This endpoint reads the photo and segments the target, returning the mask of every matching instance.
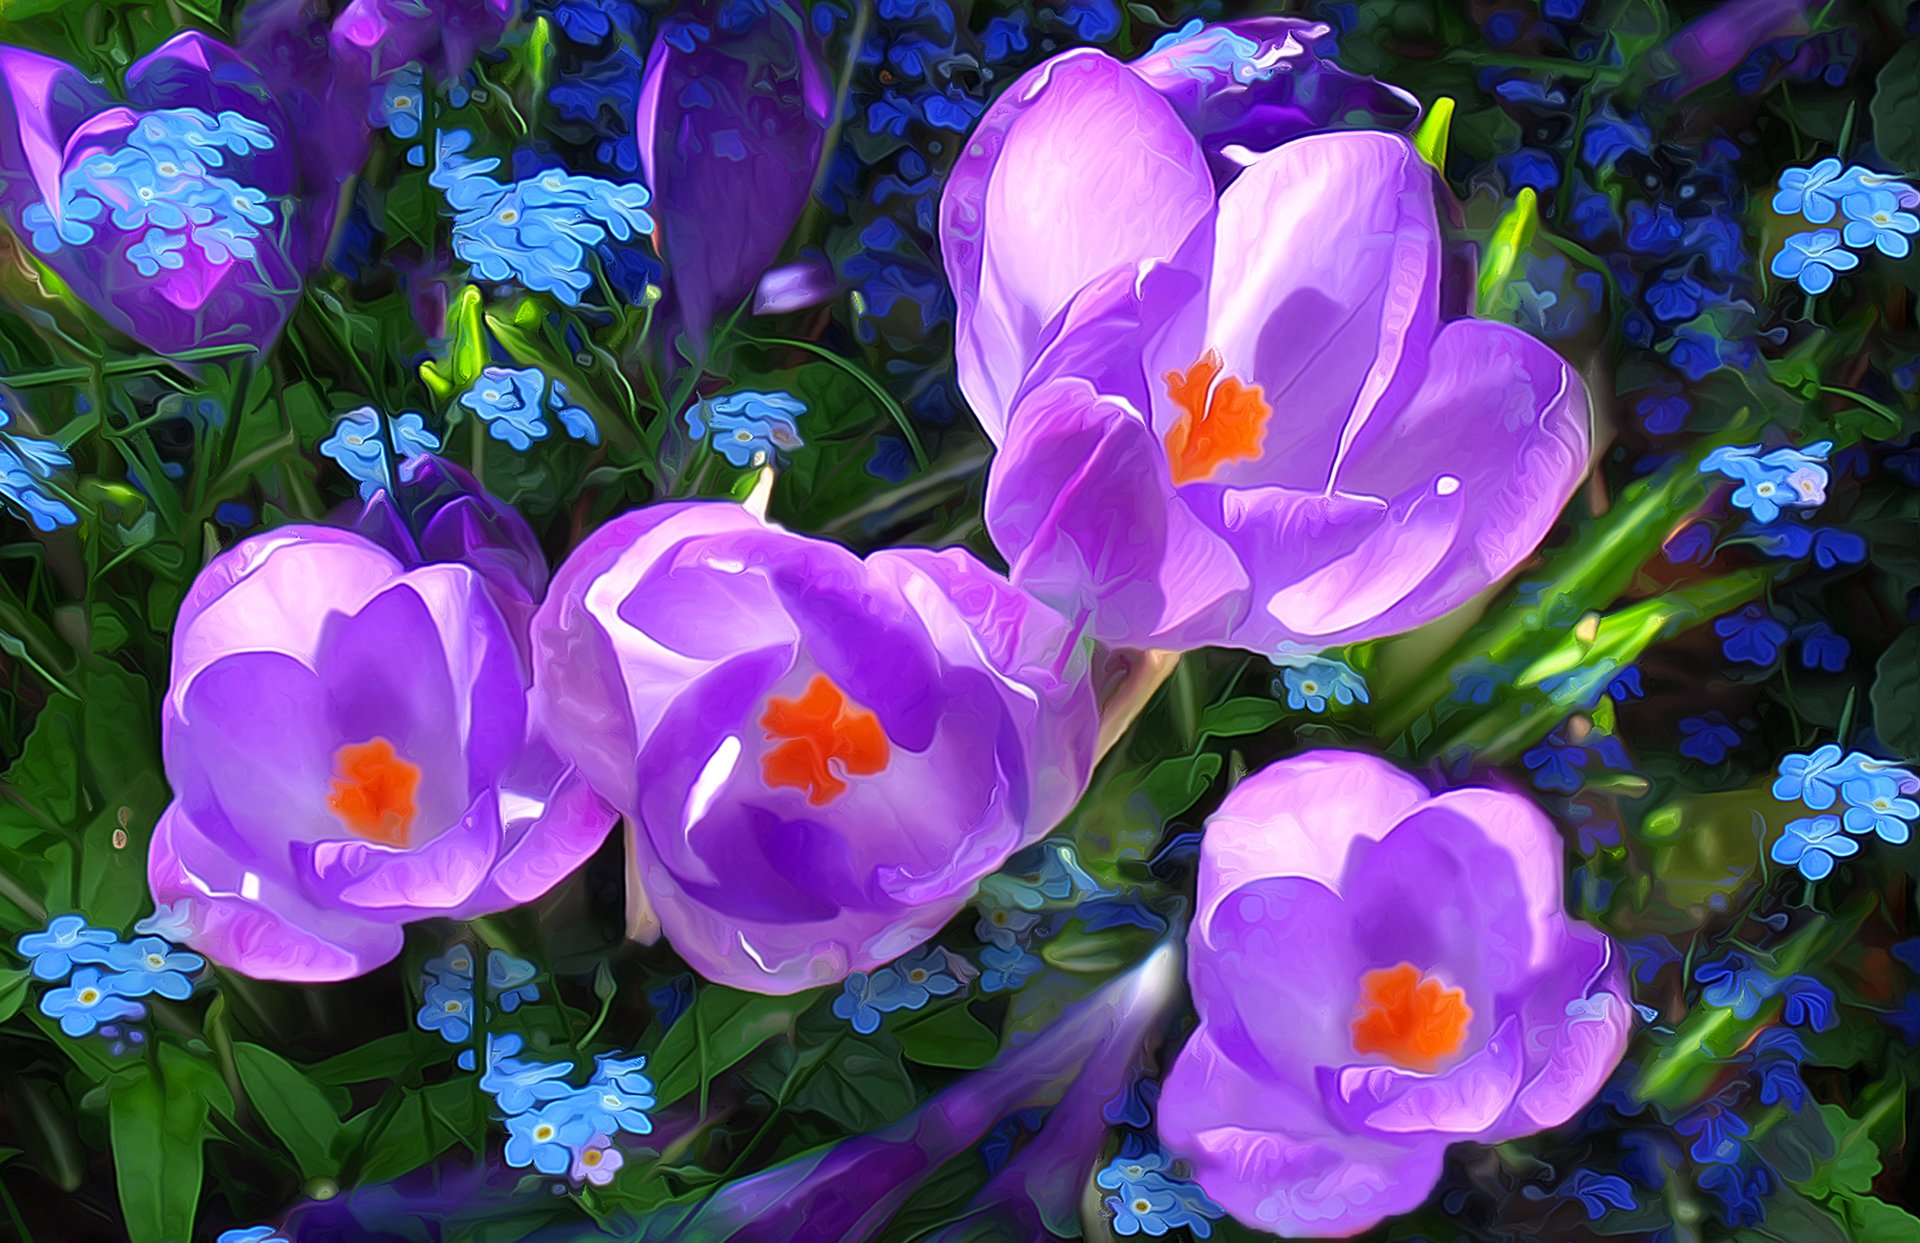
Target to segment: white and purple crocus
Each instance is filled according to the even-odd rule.
[[[528,902],[574,870],[605,838],[614,814],[529,727],[525,623],[545,584],[545,566],[524,523],[453,469],[429,462],[396,504],[383,493],[362,520],[368,534],[328,527],[288,526],[243,541],[209,563],[192,586],[175,627],[172,680],[162,715],[164,761],[175,798],[157,825],[148,857],[155,902],[184,905],[187,943],[220,964],[259,978],[320,982],[363,974],[398,954],[405,922],[432,917],[469,918]]]
[[[1436,209],[1437,178],[1402,134],[1336,129],[1356,113],[1387,114],[1404,100],[1319,61],[1313,49],[1325,26],[1274,19],[1188,31],[1129,65],[1087,48],[1050,59],[1004,92],[969,138],[941,203],[942,245],[958,301],[956,350],[961,383],[996,448],[985,509],[990,533],[1012,562],[1012,579],[1116,646],[1179,648],[1221,644],[1270,653],[1353,642],[1408,630],[1462,604],[1509,572],[1539,544],[1587,465],[1589,409],[1581,380],[1557,354],[1516,328],[1462,317],[1471,280],[1446,250]]]
[[[669,942],[704,977],[756,992],[784,993],[835,981],[894,959],[932,936],[966,905],[977,882],[1060,821],[1085,789],[1097,721],[1084,647],[1073,643],[1065,621],[960,550],[887,549],[862,559],[841,546],[784,531],[729,503],[661,503],[611,521],[587,538],[563,564],[533,625],[536,721],[632,826],[632,866]]]
[[[1323,750],[1272,765],[1239,783],[1205,825],[1194,923],[1188,933],[1189,977],[1200,1024],[1174,1063],[1160,1098],[1158,1130],[1169,1150],[1191,1162],[1195,1180],[1241,1222],[1287,1236],[1345,1236],[1419,1206],[1434,1189],[1446,1147],[1461,1140],[1495,1144],[1564,1123],[1591,1099],[1621,1058],[1632,1019],[1621,951],[1601,932],[1567,917],[1562,899],[1563,845],[1549,821],[1528,798],[1508,791],[1470,786],[1437,794],[1382,760]]]

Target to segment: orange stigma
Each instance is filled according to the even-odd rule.
[[[1220,377],[1225,363],[1217,351],[1209,349],[1186,372],[1170,371],[1164,375],[1170,397],[1184,413],[1164,437],[1172,479],[1176,485],[1208,479],[1229,462],[1259,458],[1271,409],[1258,385],[1248,386],[1233,376]]]
[[[1463,990],[1446,988],[1439,980],[1424,975],[1410,963],[1403,962],[1393,967],[1368,971],[1361,979],[1361,995],[1351,1027],[1353,1049],[1360,1054],[1383,1054],[1402,1068],[1429,1073],[1463,1046],[1472,1014]]]
[[[391,743],[378,736],[365,743],[343,745],[334,755],[336,777],[328,798],[328,807],[350,831],[369,840],[392,846],[407,846],[412,823],[417,813],[415,799],[420,779],[419,767],[399,757]]]
[[[889,742],[876,715],[851,703],[839,687],[826,675],[816,675],[800,699],[771,697],[761,723],[769,741],[785,739],[763,756],[763,775],[769,787],[789,786],[806,790],[809,803],[823,806],[847,791],[847,784],[840,774],[871,776],[886,770],[890,755]]]

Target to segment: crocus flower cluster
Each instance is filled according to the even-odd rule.
[[[1826,226],[1839,215],[1844,218],[1840,228],[1822,227],[1789,235],[1768,266],[1773,275],[1794,281],[1809,295],[1819,295],[1832,287],[1836,274],[1858,268],[1860,252],[1875,250],[1889,258],[1900,259],[1910,254],[1912,234],[1920,233],[1920,218],[1913,209],[1920,206],[1920,191],[1894,177],[1828,157],[1806,168],[1785,170],[1771,205],[1776,213],[1798,216],[1814,225]]]
[[[1856,751],[1844,751],[1838,744],[1826,744],[1808,753],[1783,757],[1771,793],[1781,802],[1798,802],[1816,814],[1791,820],[1769,848],[1770,857],[1777,863],[1795,868],[1810,881],[1823,879],[1832,873],[1836,860],[1854,855],[1859,849],[1858,837],[1875,836],[1894,846],[1908,842],[1914,821],[1920,820],[1920,778],[1903,766]]]
[[[623,1155],[612,1142],[618,1134],[646,1135],[653,1129],[648,1112],[655,1104],[653,1083],[644,1072],[645,1056],[599,1055],[587,1083],[577,1086],[567,1081],[575,1068],[572,1062],[533,1063],[517,1056],[525,1046],[521,1036],[487,1036],[486,1066],[478,1083],[491,1096],[510,1133],[504,1153],[508,1165],[601,1186],[610,1181],[623,1164]]]
[[[1385,131],[1327,132],[1349,98],[1392,101],[1385,88],[1316,70],[1312,25],[1276,19],[1185,36],[1128,65],[1086,48],[1051,59],[1000,97],[970,137],[942,201],[943,244],[960,305],[957,348],[961,382],[995,445],[986,501],[988,529],[1013,564],[1012,579],[1113,644],[1146,647],[1238,646],[1269,653],[1316,649],[1405,630],[1446,612],[1504,576],[1538,545],[1587,464],[1589,411],[1580,378],[1552,351],[1511,326],[1459,318],[1464,286],[1440,236],[1434,173],[1403,136]],[[1317,75],[1323,90],[1298,100],[1289,89]],[[1461,420],[1481,430],[1471,440],[1442,432]]]
[[[81,916],[71,914],[54,917],[43,930],[22,935],[16,943],[16,953],[26,961],[33,978],[60,986],[48,990],[39,1001],[41,1013],[58,1022],[64,1034],[76,1038],[97,1032],[119,1043],[138,1045],[145,1034],[119,1025],[147,1017],[145,998],[156,996],[172,1000],[186,1000],[194,990],[193,976],[207,965],[201,956],[181,949],[159,933],[164,924],[143,919],[133,940],[123,942],[114,932],[89,925]]]
[[[1191,1162],[1199,1186],[1245,1224],[1294,1236],[1347,1235],[1422,1203],[1438,1179],[1443,1151],[1457,1140],[1498,1143],[1565,1122],[1594,1095],[1621,1057],[1631,1021],[1623,956],[1605,936],[1567,918],[1562,905],[1562,847],[1551,825],[1529,800],[1505,790],[1467,787],[1438,794],[1380,761],[1346,752],[1317,752],[1270,766],[1237,785],[1206,824],[1194,924],[1189,934],[1189,976],[1200,1025],[1176,1059],[1160,1101],[1159,1133],[1172,1153]]]
[[[1699,469],[1704,473],[1717,473],[1740,485],[1730,497],[1733,505],[1748,512],[1757,524],[1769,524],[1788,506],[1809,511],[1824,503],[1830,478],[1826,463],[1833,444],[1828,440],[1797,448],[1788,447],[1762,452],[1758,446],[1728,447],[1713,450],[1702,461]]]

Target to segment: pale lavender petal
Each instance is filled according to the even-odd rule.
[[[1200,149],[1173,109],[1127,67],[1095,49],[1080,49],[1052,59],[1024,76],[999,97],[968,138],[941,198],[942,255],[957,301],[956,358],[961,386],[991,439],[1003,438],[1014,400],[1049,323],[1085,285],[1109,269],[1172,255],[1212,203],[1213,189]]]

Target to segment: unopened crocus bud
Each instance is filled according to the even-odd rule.
[[[781,252],[806,202],[822,149],[832,99],[826,69],[800,13],[777,0],[760,11],[703,6],[664,20],[648,58],[635,130],[645,182],[653,195],[673,323],[686,333],[696,357],[704,353],[711,325],[745,300]]]

